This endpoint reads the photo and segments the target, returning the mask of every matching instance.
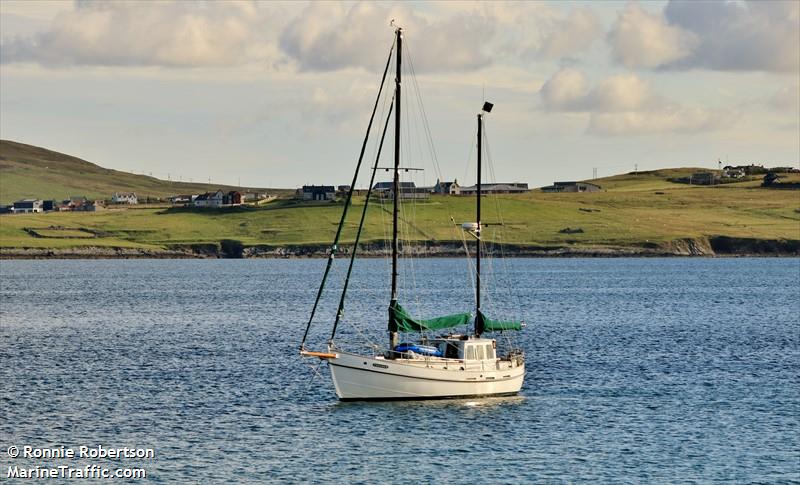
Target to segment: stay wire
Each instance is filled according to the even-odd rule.
[[[344,313],[344,305],[347,291],[355,260],[356,255],[366,216],[372,192],[371,188],[374,182],[384,141],[391,116],[392,110],[392,105],[390,105],[379,144],[370,180],[369,187],[367,191],[364,205],[358,227],[351,254],[350,262],[348,267],[340,300],[330,338],[330,342],[332,343],[339,323]],[[393,95],[392,101],[395,99]]]
[[[305,343],[327,280],[332,265],[334,260],[342,230],[361,166],[374,119],[385,83],[386,78],[394,50],[395,44],[393,42],[389,53],[379,89],[369,121],[367,129],[358,160],[357,165],[350,188],[343,209],[342,214],[333,243],[332,243],[324,274],[303,336],[300,347],[301,352],[305,347]]]

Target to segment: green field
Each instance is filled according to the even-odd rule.
[[[9,204],[21,199],[28,198],[63,200],[73,196],[84,196],[90,199],[110,199],[114,192],[136,192],[140,200],[147,198],[163,198],[171,195],[207,192],[219,188],[232,191],[235,187],[166,181],[155,178],[105,168],[75,157],[33,146],[6,140],[0,140],[0,204]],[[269,190],[273,193],[286,193],[292,191],[282,190]]]
[[[536,191],[521,195],[488,196],[484,200],[485,236],[495,241],[531,246],[586,247],[636,247],[667,244],[680,239],[720,236],[777,240],[800,240],[800,190],[761,189],[755,181],[709,187],[671,183],[665,179],[690,173],[694,169],[673,169],[646,173],[620,175],[596,181],[605,190],[593,193],[543,193]],[[171,246],[236,240],[246,246],[263,245],[271,246],[329,244],[333,239],[342,208],[342,203],[306,203],[283,199],[255,208],[212,210],[157,208],[109,210],[93,213],[58,213],[0,216],[0,248],[64,248],[86,246],[101,246],[160,249]],[[401,232],[404,239],[443,242],[461,241],[462,234],[450,219],[460,223],[474,220],[474,198],[452,196],[434,196],[428,201],[402,204],[404,224]],[[371,203],[362,242],[382,241],[391,237],[391,204]],[[357,198],[344,233],[344,243],[352,242],[364,198]],[[51,227],[69,228],[71,237],[60,237]],[[26,229],[45,232],[48,237],[33,237]],[[785,176],[784,181],[800,181],[800,174]],[[581,229],[582,233],[561,233],[564,228]],[[97,237],[85,238],[82,230],[92,231]]]

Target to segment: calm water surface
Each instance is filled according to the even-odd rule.
[[[518,259],[495,265],[494,291],[485,306],[493,315],[523,318],[528,324],[517,341],[527,351],[528,373],[521,395],[515,398],[391,403],[338,403],[325,365],[299,359],[296,352],[325,262],[321,260],[53,261],[0,261],[0,464],[4,481],[8,465],[50,466],[59,460],[8,459],[7,446],[122,446],[155,448],[155,460],[112,461],[144,467],[153,483],[304,482],[362,483],[699,482],[745,482],[780,483],[800,481],[800,259]],[[422,317],[470,308],[471,290],[463,260],[419,260],[404,267],[403,305]],[[384,260],[367,260],[358,265],[341,337],[343,344],[385,341],[388,271]],[[335,284],[324,300],[310,338],[313,347],[323,346],[338,297]],[[86,460],[70,464],[108,463]]]

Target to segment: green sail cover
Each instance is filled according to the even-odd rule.
[[[521,330],[522,326],[521,322],[493,320],[489,319],[479,310],[476,317],[476,329],[477,333],[480,333],[492,331],[517,330]]]
[[[419,332],[435,330],[454,327],[468,324],[471,317],[471,313],[462,313],[449,315],[426,320],[418,319],[413,318],[400,304],[395,301],[389,307],[389,331],[400,332]]]

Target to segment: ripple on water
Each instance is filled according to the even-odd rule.
[[[507,286],[486,298],[487,312],[518,308],[510,314],[529,323],[520,340],[527,352],[528,374],[521,396],[500,399],[375,403],[338,403],[324,365],[316,372],[295,354],[325,261],[2,261],[0,271],[0,439],[8,444],[141,446],[156,448],[157,458],[145,466],[154,481],[394,483],[439,482],[459,483],[736,481],[741,482],[800,481],[800,259],[516,259],[508,262]],[[417,260],[414,292],[402,295],[411,310],[422,315],[471,307],[471,288],[459,278],[467,270],[462,260]],[[366,260],[358,263],[341,338],[384,342],[386,262]],[[311,330],[311,341],[320,344],[326,340],[341,283],[335,280],[321,303],[319,324]]]

